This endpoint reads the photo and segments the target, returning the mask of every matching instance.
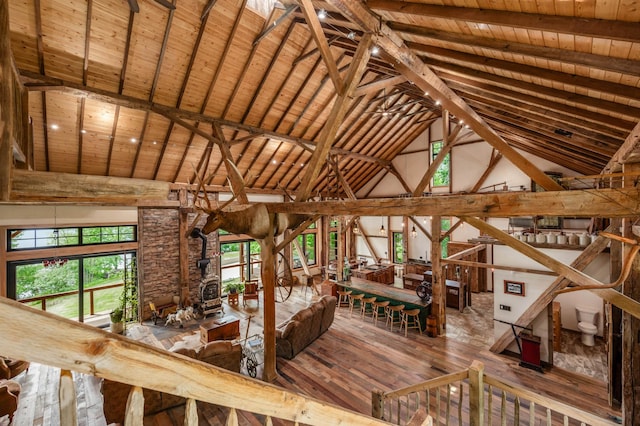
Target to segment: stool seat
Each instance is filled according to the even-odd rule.
[[[349,295],[349,301],[350,317],[351,317],[356,302],[358,302],[358,307],[361,308],[362,304],[362,300],[364,299],[365,295],[364,293],[356,294],[353,294],[353,293]]]
[[[381,308],[382,310],[382,315],[385,321],[387,317],[386,312],[386,308],[390,303],[389,299],[385,301],[376,301],[372,302],[373,310],[373,314],[372,319],[374,323],[374,325],[377,325],[377,321],[379,317],[380,311]]]
[[[361,308],[361,318],[364,319],[367,315],[371,315],[373,318],[373,304],[376,300],[375,296],[371,297],[366,297],[362,299]],[[366,308],[368,307],[369,309]]]
[[[421,335],[422,331],[419,317],[420,313],[420,309],[409,309],[401,311],[401,323],[400,330],[404,327],[405,331],[405,337],[409,336],[408,335],[408,329],[411,328],[418,329]]]
[[[344,290],[339,290],[337,291],[338,297],[337,306],[342,308],[343,304],[344,303],[348,308],[349,304],[349,297],[352,293],[351,289],[346,291]]]
[[[386,307],[387,321],[390,327],[390,331],[393,331],[393,325],[398,323],[401,327],[402,321],[402,310],[406,307],[403,303],[402,305],[390,305]],[[395,318],[397,314],[397,319]]]

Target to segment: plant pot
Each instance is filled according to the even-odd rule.
[[[123,334],[124,330],[124,323],[122,322],[115,322],[117,323],[111,322],[110,325],[110,330],[112,333],[119,334]]]

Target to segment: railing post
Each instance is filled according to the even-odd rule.
[[[484,418],[484,365],[480,362],[474,360],[469,369],[469,383],[470,387],[469,392],[470,426],[482,426]]]
[[[60,420],[60,425],[71,426],[75,426],[78,424],[77,417],[77,401],[75,387],[71,371],[67,370],[61,370],[60,374],[59,385]]]
[[[129,394],[126,406],[124,425],[142,425],[144,416],[144,399],[143,392],[142,388],[138,386],[133,386]]]
[[[383,419],[384,409],[384,394],[382,391],[374,390],[372,392],[372,417],[379,419]]]

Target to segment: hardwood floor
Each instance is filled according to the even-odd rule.
[[[518,359],[491,353],[488,349],[492,336],[480,322],[479,317],[488,315],[479,298],[474,295],[474,305],[461,314],[453,309],[447,309],[448,320],[447,336],[433,338],[411,331],[406,339],[399,331],[389,332],[380,321],[375,327],[369,318],[363,321],[357,314],[350,317],[347,308],[338,308],[334,322],[329,330],[292,360],[277,359],[277,367],[279,375],[274,384],[366,414],[371,414],[371,390],[388,391],[466,368],[475,360],[483,362],[487,373],[591,412],[604,418],[621,414],[608,406],[606,384],[599,380],[557,368],[550,369],[543,374],[518,366]],[[27,373],[18,378],[24,387],[14,425],[57,425],[57,370],[34,364]],[[79,425],[105,426],[99,391],[99,381],[92,377],[74,375],[77,384]],[[127,332],[128,337],[167,349],[184,338],[198,332],[196,323],[188,324],[184,329],[144,323],[130,328]],[[261,310],[251,301],[245,310],[242,305],[230,307],[225,304],[225,313],[232,313],[241,319],[241,333],[244,338],[251,314],[249,335],[262,332]],[[277,323],[281,322],[312,300],[310,293],[297,288],[287,302],[277,305]],[[199,404],[200,425],[223,425],[228,411],[209,404]],[[183,410],[181,406],[145,420],[145,425],[182,425]],[[239,412],[240,425],[262,425],[262,419],[249,413]],[[290,424],[278,421],[273,424]]]

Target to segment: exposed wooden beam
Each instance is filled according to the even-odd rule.
[[[620,171],[622,168],[622,164],[631,161],[638,161],[640,158],[640,122],[639,122],[630,133],[623,144],[611,158],[607,164],[603,169],[602,173],[610,173]]]
[[[345,86],[340,75],[334,58],[332,54],[321,25],[311,0],[298,0],[310,31],[319,50],[335,88],[336,92],[341,96],[344,92],[344,88]]]
[[[299,225],[296,229],[292,230],[285,235],[283,240],[276,246],[275,251],[277,253],[281,251],[289,244],[299,235],[303,232],[313,223],[317,221],[321,217],[318,215],[313,215]]]
[[[330,4],[337,8],[345,17],[361,26],[364,30],[379,34],[378,45],[397,61],[396,68],[418,87],[422,90],[430,93],[432,98],[436,97],[446,109],[462,119],[481,137],[498,150],[517,167],[541,186],[547,190],[562,190],[560,186],[530,161],[506,143],[494,130],[490,128],[478,114],[474,111],[455,93],[405,45],[401,37],[384,24],[380,23],[378,16],[374,14],[360,2],[341,0],[327,0]]]
[[[113,177],[30,171],[15,169],[13,173],[13,183],[11,194],[11,201],[36,202],[89,203],[104,204],[136,205],[141,201],[156,201],[162,203],[168,200],[169,190],[169,183],[159,181]]]
[[[13,72],[9,21],[9,7],[8,2],[1,2],[0,7],[0,77],[0,120],[0,201],[9,201],[12,184],[13,154],[13,130],[18,118],[14,115],[15,110],[13,98],[13,87],[12,80]]]
[[[411,42],[405,42],[410,49],[417,51],[419,56],[425,56],[429,58],[447,58],[447,61],[477,65],[495,69],[497,73],[514,73],[549,81],[557,84],[583,88],[589,91],[614,95],[623,98],[633,100],[640,98],[640,89],[630,85],[614,83],[600,79],[591,78],[524,64],[462,52]]]
[[[360,86],[354,91],[354,96],[358,96],[365,95],[378,92],[383,88],[388,88],[407,81],[405,77],[401,75],[398,76],[388,77],[381,79]]]
[[[412,191],[408,184],[402,176],[392,162],[387,168],[389,172],[395,176],[398,180],[402,186],[404,190],[408,193],[411,193]]]
[[[493,148],[489,162],[486,169],[470,190],[469,192],[473,193],[477,192],[479,188],[483,185],[487,178],[494,169],[498,163],[502,159],[502,155]]]
[[[550,276],[557,276],[558,274],[552,271],[518,267],[498,265],[479,262],[459,260],[446,258],[445,259],[441,259],[441,263],[446,264],[451,264],[470,267],[471,268],[479,268],[490,269],[503,270],[527,273]],[[512,332],[509,328],[508,333],[512,338],[513,336]],[[501,352],[503,349],[497,352]]]
[[[127,0],[129,4],[131,12],[135,13],[139,13],[140,9],[137,0]]]
[[[603,286],[604,284],[577,269],[563,263],[527,244],[475,217],[462,217],[463,220],[475,227],[482,232],[495,238],[528,257],[579,285],[592,286]],[[640,319],[640,303],[630,298],[611,288],[601,289],[595,289],[589,288],[589,290],[609,302],[620,308],[636,318]]]
[[[524,28],[555,33],[568,34],[590,37],[628,41],[636,43],[640,42],[640,33],[636,22],[627,21],[596,19],[555,15],[547,15],[499,10],[444,6],[385,0],[367,0],[367,6],[372,9],[389,11],[412,15],[427,16],[464,21],[517,28]]]
[[[361,231],[359,235],[361,235],[365,244],[367,248],[374,260],[376,264],[380,263],[380,258],[375,251],[375,250],[369,238],[369,237],[364,231],[358,220],[356,220],[358,227]]]
[[[246,204],[249,202],[246,193],[244,180],[236,165],[228,145],[225,141],[223,132],[219,125],[214,125],[213,130],[219,141],[218,146],[221,152],[222,160],[224,163],[231,185],[233,192],[239,203]]]
[[[440,77],[449,82],[453,81],[474,88],[480,88],[489,92],[494,92],[505,97],[518,101],[525,102],[555,111],[567,113],[606,127],[612,127],[620,130],[629,131],[633,126],[635,121],[640,114],[640,108],[570,92],[560,91],[556,89],[480,71],[441,61],[431,60],[429,65],[440,70]],[[630,118],[622,119],[606,115],[609,111]],[[534,97],[527,93],[535,93]],[[578,106],[566,104],[569,102]]]
[[[542,215],[588,217],[600,216],[605,217],[629,217],[640,216],[640,206],[636,203],[640,195],[640,188],[626,188],[624,189],[596,189],[561,191],[527,192],[503,192],[405,198],[328,201],[315,202],[269,203],[267,208],[272,212],[331,215],[389,216],[432,215],[501,217]]]
[[[345,79],[345,89],[342,95],[339,95],[335,102],[319,137],[319,142],[310,160],[305,174],[303,178],[296,196],[296,200],[304,200],[308,199],[312,191],[317,177],[324,163],[333,143],[348,108],[349,104],[353,99],[353,93],[356,87],[359,83],[366,67],[370,53],[370,47],[375,38],[370,34],[365,34],[361,40],[355,55],[353,58]]]
[[[452,43],[468,47],[477,47],[515,55],[529,56],[543,59],[611,71],[629,75],[640,76],[640,68],[637,61],[565,49],[521,43],[510,41],[438,30],[426,27],[399,22],[388,22],[389,27],[398,32],[415,35],[443,42]]]
[[[294,4],[287,6],[284,13],[270,25],[261,32],[256,38],[253,43],[253,47],[254,46],[258,45],[260,41],[266,37],[291,15],[291,13],[295,11],[298,7],[298,5]]]

